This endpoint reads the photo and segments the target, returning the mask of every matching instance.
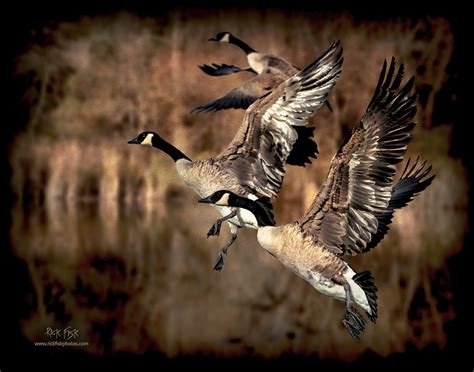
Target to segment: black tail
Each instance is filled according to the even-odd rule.
[[[374,279],[370,271],[366,271],[355,274],[352,278],[362,289],[365,293],[367,297],[372,314],[366,312],[367,315],[372,322],[375,323],[377,318],[377,288],[374,283]]]
[[[291,127],[297,132],[298,136],[297,140],[293,146],[293,148],[288,157],[286,163],[290,165],[300,166],[304,166],[307,164],[311,164],[312,160],[310,158],[317,159],[318,149],[316,142],[312,139],[314,136],[315,127],[293,126]]]

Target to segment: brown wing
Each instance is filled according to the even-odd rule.
[[[248,80],[242,85],[229,91],[227,94],[208,103],[194,107],[191,112],[207,112],[233,108],[236,109],[246,109],[254,102],[258,99],[269,93],[289,77],[280,73],[269,70],[269,71]]]
[[[267,63],[267,68],[260,74],[248,80],[242,85],[231,90],[225,95],[205,104],[194,107],[190,112],[205,112],[216,111],[233,108],[234,109],[247,109],[251,104],[277,87],[284,81],[298,73],[298,69],[285,60],[279,57],[271,55],[266,55]],[[256,72],[251,68],[242,69],[236,66],[224,64],[212,64],[212,66],[206,65],[198,66],[202,71],[211,76],[218,76],[245,71]]]
[[[256,73],[253,69],[249,68],[251,67],[243,69],[237,66],[225,64],[220,64],[212,63],[212,65],[208,65],[206,64],[197,66],[205,73],[211,76],[222,76],[234,73],[243,72],[251,72],[256,74]]]
[[[395,210],[402,208],[409,204],[413,199],[415,197],[429,186],[435,177],[435,175],[430,175],[432,167],[430,166],[426,166],[426,161],[419,165],[418,164],[418,157],[409,169],[410,159],[408,159],[404,170],[400,178],[393,187],[391,191],[391,195],[389,203],[386,209],[381,213],[376,213],[376,217],[378,222],[377,231],[372,237],[366,248],[366,252],[376,247],[378,244],[388,232]]]
[[[290,63],[281,57],[270,54],[266,54],[264,58],[265,58],[268,67],[275,69],[286,75],[290,76],[294,75],[300,71],[300,69]]]
[[[242,125],[228,148],[215,159],[217,163],[236,176],[243,188],[260,197],[265,195],[273,199],[278,194],[285,174],[285,163],[298,137],[297,131],[291,126],[306,126],[309,120],[324,103],[340,75],[342,64],[342,49],[338,41],[332,44],[328,50],[314,62],[297,74],[283,83],[270,94],[260,99],[247,109]]]
[[[386,62],[385,62],[373,97],[361,121],[355,128],[351,136],[332,161],[328,175],[318,195],[302,219],[298,221],[306,231],[326,247],[337,254],[357,254],[365,251],[373,235],[377,233],[378,224],[377,215],[387,209],[392,192],[392,182],[396,170],[395,165],[401,161],[406,150],[414,124],[412,121],[416,113],[416,94],[411,94],[414,78],[410,79],[406,85],[400,89],[403,73],[403,63],[400,67],[394,79],[395,62],[393,58],[386,77]]]

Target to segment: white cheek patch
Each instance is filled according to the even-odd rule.
[[[153,134],[149,133],[141,143],[141,145],[148,146],[153,146],[152,141]]]
[[[228,203],[229,195],[227,192],[226,194],[222,194],[224,195],[214,204],[218,205],[223,206],[228,206]]]
[[[229,34],[225,34],[225,36],[219,41],[223,42],[228,43],[230,42],[230,36]]]

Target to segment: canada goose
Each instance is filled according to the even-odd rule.
[[[354,339],[358,339],[365,326],[365,320],[352,306],[355,302],[365,310],[370,320],[375,321],[377,316],[376,287],[371,273],[367,271],[356,274],[341,256],[358,254],[369,251],[377,245],[387,232],[395,209],[402,208],[431,183],[435,176],[428,177],[432,167],[425,168],[426,162],[418,167],[418,158],[408,171],[409,160],[401,177],[395,185],[391,186],[395,171],[395,165],[401,161],[407,147],[414,124],[412,120],[416,112],[416,94],[411,94],[413,78],[399,90],[404,69],[402,64],[394,80],[395,63],[393,59],[386,78],[386,67],[385,63],[373,98],[360,122],[332,160],[327,177],[315,199],[302,218],[293,223],[275,227],[269,217],[270,211],[262,211],[263,205],[226,190],[220,190],[199,201],[221,206],[235,206],[249,210],[255,217],[258,223],[257,237],[259,244],[296,274],[308,282],[317,290],[329,296],[346,302],[343,324]]]
[[[247,71],[257,74],[262,74],[268,67],[273,68],[286,74],[287,75],[291,76],[298,72],[299,68],[293,65],[281,57],[270,54],[259,53],[247,44],[233,35],[229,32],[221,32],[216,35],[208,39],[208,41],[212,41],[232,44],[240,48],[246,55],[249,67],[242,69],[236,66],[223,64],[221,65],[213,64],[213,66],[204,65],[200,67],[203,72],[212,76],[220,76],[238,72]]]
[[[270,94],[257,101],[247,109],[241,127],[228,147],[220,155],[205,160],[193,161],[183,153],[154,132],[143,132],[127,143],[152,146],[165,152],[175,161],[178,174],[182,180],[202,198],[220,189],[228,189],[235,193],[255,200],[264,197],[275,199],[280,189],[285,173],[285,164],[304,166],[316,157],[317,149],[316,143],[311,140],[314,128],[306,128],[309,119],[323,105],[341,73],[342,61],[342,49],[339,42],[334,42],[324,54],[306,68],[283,83]],[[248,211],[238,208],[215,206],[223,217],[215,221],[207,236],[219,235],[222,222],[227,221],[230,227],[231,239],[220,251],[214,269],[219,271],[223,268],[225,254],[237,237],[237,229],[241,227],[256,226],[256,220]]]
[[[194,107],[191,112],[202,112],[215,111],[232,108],[237,109],[246,109],[256,100],[267,94],[274,89],[281,83],[300,71],[301,70],[281,57],[270,54],[259,53],[247,44],[228,32],[221,32],[207,40],[232,44],[240,48],[246,54],[249,67],[243,69],[239,67],[225,64],[199,65],[200,69],[207,74],[213,76],[221,76],[233,73],[247,71],[258,75],[250,79],[240,86],[233,89],[223,96],[205,104]],[[332,110],[327,100],[325,103],[331,111]]]

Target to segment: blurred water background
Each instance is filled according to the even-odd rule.
[[[90,346],[81,351],[93,355],[155,351],[170,357],[186,355],[209,355],[221,357],[253,356],[275,358],[285,355],[354,360],[368,351],[384,356],[432,347],[442,351],[446,345],[446,326],[455,319],[451,273],[446,262],[461,250],[467,230],[468,181],[466,169],[454,148],[455,114],[458,96],[453,84],[456,75],[450,63],[456,43],[449,20],[441,17],[357,20],[348,12],[320,13],[272,9],[234,10],[175,9],[156,16],[144,16],[125,11],[47,23],[33,30],[28,47],[16,56],[14,80],[22,90],[23,127],[9,144],[10,186],[14,195],[9,232],[13,256],[27,268],[27,289],[22,293],[21,334],[31,343],[44,338],[45,328],[75,326]],[[419,98],[417,124],[407,154],[430,161],[437,177],[431,187],[408,207],[397,213],[388,237],[371,253],[347,259],[357,271],[372,270],[379,290],[379,317],[376,325],[369,325],[359,342],[355,343],[340,323],[344,305],[319,293],[288,271],[256,244],[255,230],[241,230],[221,273],[211,271],[219,247],[227,241],[229,231],[225,225],[219,238],[206,238],[207,230],[218,215],[209,206],[196,204],[197,196],[180,183],[171,160],[158,150],[126,145],[127,141],[143,130],[155,130],[193,159],[202,159],[218,153],[232,140],[245,111],[231,110],[210,114],[189,115],[192,106],[214,99],[251,76],[243,73],[217,79],[203,74],[196,65],[214,62],[245,66],[245,57],[236,47],[207,42],[209,36],[228,30],[257,49],[280,55],[301,68],[314,60],[333,40],[340,39],[344,48],[343,74],[330,97],[333,114],[322,108],[313,121],[320,153],[317,161],[305,168],[290,168],[275,207],[278,225],[290,222],[301,216],[314,197],[345,134],[358,122],[372,95],[383,61],[394,56],[406,66],[406,76],[415,75]]]

